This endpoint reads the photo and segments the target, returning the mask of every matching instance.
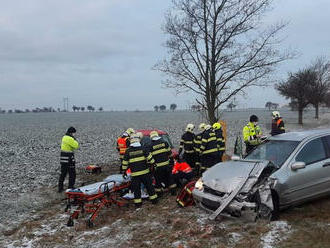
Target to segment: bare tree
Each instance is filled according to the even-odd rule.
[[[310,94],[308,94],[308,98],[311,104],[314,106],[315,110],[315,118],[318,119],[319,117],[319,107],[321,103],[326,103],[328,94],[330,90],[330,63],[323,58],[324,57],[319,57],[312,63],[311,70],[315,71],[316,76],[316,80],[312,81],[308,86]]]
[[[160,105],[159,108],[160,111],[165,111],[166,110],[166,106],[164,105]]]
[[[317,75],[315,71],[311,69],[305,69],[301,70],[294,74],[289,74],[289,77],[287,81],[278,84],[274,87],[279,91],[279,93],[287,98],[290,98],[297,108],[299,113],[298,120],[298,124],[303,124],[303,110],[311,103],[308,99],[310,93],[307,85],[312,85],[317,79]]]
[[[191,91],[198,95],[196,102],[207,110],[207,117],[212,124],[218,119],[217,109],[237,94],[242,92],[248,87],[269,84],[269,76],[275,65],[284,60],[288,59],[291,55],[281,53],[273,47],[280,42],[276,37],[280,30],[284,28],[286,24],[278,24],[261,30],[261,23],[260,19],[269,8],[272,0],[172,0],[174,6],[166,16],[164,31],[170,36],[165,45],[169,52],[169,57],[158,63],[154,67],[167,75],[167,80],[163,82],[166,87],[174,88],[179,92]]]
[[[170,105],[170,110],[175,111],[175,110],[177,107],[178,106],[174,103]]]

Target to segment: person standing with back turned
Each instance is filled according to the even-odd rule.
[[[75,180],[76,176],[75,165],[74,150],[78,149],[79,145],[78,141],[74,138],[74,133],[76,133],[76,129],[74,127],[70,127],[65,134],[62,139],[61,146],[60,160],[61,168],[61,174],[59,178],[58,189],[59,193],[63,191],[63,183],[68,172],[69,174],[69,183],[68,188],[74,188]]]

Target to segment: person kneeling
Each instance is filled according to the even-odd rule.
[[[193,176],[193,172],[191,166],[190,168],[189,164],[179,158],[178,157],[175,161],[175,163],[172,170],[172,176],[174,180],[178,187],[182,187],[183,186],[191,180],[192,180]]]

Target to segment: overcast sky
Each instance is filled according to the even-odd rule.
[[[152,109],[154,105],[177,103],[179,108],[184,108],[194,101],[193,95],[187,94],[176,96],[173,91],[161,88],[162,75],[157,71],[151,70],[152,66],[167,53],[162,46],[166,39],[160,28],[164,21],[164,13],[171,6],[170,1],[162,0],[6,0],[0,0],[0,109],[20,109],[50,106],[57,108],[63,106],[63,97],[69,97],[69,104],[80,106],[92,105],[96,107],[102,106],[107,110],[143,110]],[[267,23],[276,22],[282,20],[289,21],[289,25],[281,35],[287,39],[282,43],[282,48],[293,48],[300,53],[299,58],[286,62],[280,66],[276,75],[279,80],[286,78],[287,73],[308,65],[312,60],[321,55],[328,57],[330,50],[330,34],[329,30],[330,16],[330,0],[276,0],[272,11],[267,15]],[[283,104],[287,101],[278,95],[271,87],[265,89],[259,88],[251,89],[245,98],[238,97],[239,107],[263,107],[268,100]]]

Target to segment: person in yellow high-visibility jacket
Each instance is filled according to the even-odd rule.
[[[261,140],[262,132],[259,126],[258,125],[258,117],[255,115],[251,115],[250,117],[250,121],[243,129],[243,139],[246,146],[246,154],[250,153],[256,147],[262,142]]]
[[[76,129],[74,127],[70,127],[65,134],[62,139],[61,146],[60,162],[61,166],[61,173],[59,179],[58,188],[58,192],[62,192],[63,190],[63,183],[68,172],[69,174],[69,181],[68,188],[74,188],[75,180],[76,176],[75,165],[74,150],[78,149],[79,145],[78,141],[74,138],[74,133],[76,133]]]

